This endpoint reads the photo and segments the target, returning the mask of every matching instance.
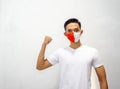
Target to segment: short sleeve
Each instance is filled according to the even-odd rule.
[[[52,53],[52,54],[47,57],[47,59],[52,65],[56,65],[54,64],[59,63],[59,50],[56,50],[56,51]]]
[[[101,61],[101,58],[99,53],[98,50],[95,49],[94,56],[93,55],[92,65],[94,68],[99,67],[103,65]]]

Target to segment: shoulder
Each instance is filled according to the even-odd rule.
[[[55,53],[62,53],[64,50],[64,48],[58,48],[58,49],[53,52]]]
[[[86,45],[84,45],[84,49],[88,50],[86,51],[94,52],[94,53],[98,52],[98,49],[97,48]]]

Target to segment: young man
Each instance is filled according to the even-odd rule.
[[[64,25],[65,31],[64,35],[67,37],[70,42],[70,44],[68,47],[62,48],[56,51],[51,55],[45,59],[44,57],[45,53],[45,51],[47,44],[51,42],[52,38],[48,36],[46,36],[43,43],[39,54],[37,63],[36,67],[38,70],[42,70],[58,63],[60,64],[60,80],[59,89],[91,89],[91,69],[93,66],[95,70],[99,80],[100,85],[100,89],[108,89],[108,86],[106,76],[105,69],[102,63],[101,64],[99,53],[95,48],[89,47],[88,46],[81,43],[80,40],[80,36],[82,35],[83,31],[81,28],[81,24],[76,18],[72,18],[68,20],[67,20]]]

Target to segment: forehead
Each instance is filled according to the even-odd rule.
[[[70,29],[79,28],[79,27],[78,23],[69,23],[66,27],[66,29]]]

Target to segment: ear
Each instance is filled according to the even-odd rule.
[[[81,29],[81,34],[83,34],[83,29]]]
[[[64,32],[65,37],[66,36],[66,32]]]

